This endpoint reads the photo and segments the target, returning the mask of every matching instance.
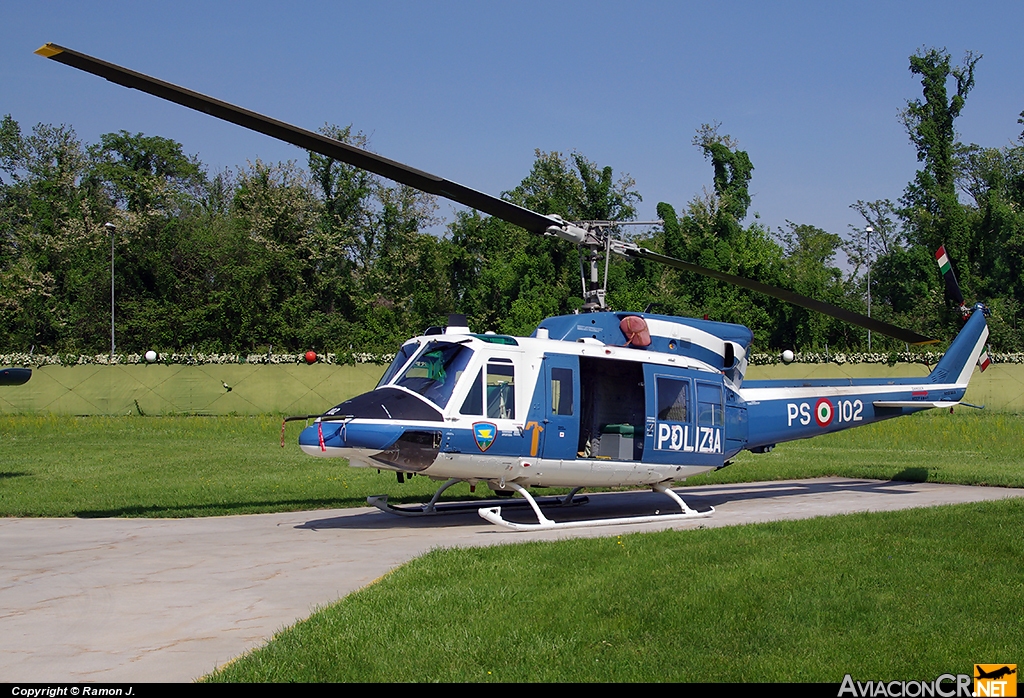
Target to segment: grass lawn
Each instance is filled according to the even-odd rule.
[[[974,662],[1020,662],[1024,641],[1024,582],[1019,569],[1024,553],[1024,500],[741,526],[431,552],[276,636],[268,645],[238,659],[205,680],[216,681],[683,681],[687,682],[758,681],[840,682],[846,672],[859,680],[931,680],[943,673],[970,673]]]
[[[299,426],[289,425],[285,448],[280,448],[280,417],[0,417],[0,516],[185,517],[365,506],[367,495],[394,491],[393,500],[426,497],[437,487],[423,476],[398,487],[394,474],[378,474],[376,470],[349,468],[343,460],[310,458],[295,445]]]
[[[181,517],[362,506],[367,495],[387,493],[392,502],[424,501],[438,485],[423,476],[399,485],[393,474],[347,467],[342,460],[310,458],[301,453],[295,443],[301,425],[289,424],[285,449],[279,448],[280,422],[277,417],[0,417],[0,516],[126,516]],[[689,480],[686,485],[839,475],[883,479],[919,480],[1024,487],[1024,416],[963,410],[953,415],[935,411],[808,440],[783,444],[770,454],[754,455],[744,451],[729,468]],[[470,498],[468,485],[460,484],[447,491],[445,499]],[[476,496],[487,496],[486,487],[479,487]]]

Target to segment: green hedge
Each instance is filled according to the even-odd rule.
[[[370,363],[308,365],[301,363],[254,364],[249,362],[196,365],[165,364],[55,365],[38,366],[27,384],[0,388],[0,413],[102,415],[129,414],[318,414],[346,399],[374,388],[385,366]],[[883,381],[891,377],[926,376],[929,367],[920,363],[898,363],[892,366],[882,363],[763,364],[749,367],[747,379],[874,378]],[[1024,412],[1024,364],[994,364],[985,372],[976,371],[965,400],[996,411]]]

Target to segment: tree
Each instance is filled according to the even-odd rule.
[[[711,160],[713,171],[713,189],[693,198],[680,218],[670,204],[663,202],[658,205],[658,213],[664,222],[659,240],[653,246],[660,245],[666,254],[712,269],[759,280],[778,285],[783,251],[756,218],[748,227],[741,225],[751,202],[748,187],[754,169],[746,152],[738,150],[738,142],[730,136],[718,133],[720,124],[703,124],[692,141]],[[707,315],[712,319],[745,324],[755,332],[755,341],[770,346],[775,332],[775,318],[781,311],[777,300],[695,274],[667,269],[651,270],[652,279],[650,283],[652,300],[660,312],[693,316]]]
[[[534,164],[528,176],[514,189],[502,196],[520,205],[545,215],[556,214],[570,221],[604,220],[613,221],[634,219],[636,213],[634,205],[642,199],[635,189],[635,181],[627,175],[615,180],[611,166],[601,167],[575,151],[568,160],[557,152],[544,152],[536,150]]]
[[[322,205],[318,223],[310,241],[311,253],[316,257],[318,270],[329,271],[322,266],[354,264],[359,268],[366,268],[372,261],[376,248],[371,225],[374,191],[380,184],[371,173],[316,153],[309,152],[309,171]],[[367,148],[367,137],[361,133],[352,134],[351,126],[343,128],[328,124],[321,128],[319,132],[334,139],[362,148]],[[344,268],[337,268],[337,274],[345,274]]]
[[[748,187],[752,175],[753,167],[747,153],[738,149],[739,142],[727,135],[722,136],[718,134],[719,123],[702,125],[693,139],[693,144],[703,149],[706,159],[711,159],[714,172],[713,181],[716,202],[714,223],[716,234],[720,237],[731,237],[739,229],[739,224],[746,216],[751,200]]]
[[[902,214],[907,223],[911,241],[933,250],[944,244],[965,257],[969,248],[970,232],[966,213],[958,198],[956,189],[957,145],[954,123],[964,107],[966,97],[974,85],[974,69],[981,56],[966,52],[962,65],[952,68],[949,55],[945,49],[920,50],[910,58],[910,71],[921,78],[924,99],[910,101],[902,114],[902,120],[917,151],[918,160],[924,164],[907,188],[901,201],[904,206]],[[975,275],[968,265],[962,265],[958,271],[961,285],[970,290],[975,284]],[[946,86],[951,77],[955,83],[955,94],[950,98]]]
[[[1017,347],[1023,338],[1015,318],[1024,299],[1024,216],[1021,212],[1024,187],[1024,151],[1021,147],[987,148],[976,145],[964,146],[957,142],[953,123],[963,109],[965,98],[974,85],[974,69],[980,57],[968,52],[961,66],[951,67],[948,53],[933,49],[911,57],[911,71],[921,75],[925,101],[910,102],[903,118],[924,165],[903,195],[903,216],[908,224],[908,238],[931,252],[944,243],[966,298],[986,301],[992,309],[991,325],[993,345]],[[957,329],[959,313],[948,303],[942,317],[947,334]],[[949,98],[946,88],[951,79],[955,84],[956,94]],[[971,200],[966,206],[958,199],[958,188]]]
[[[174,213],[180,200],[196,197],[206,183],[206,178],[196,158],[184,155],[181,144],[158,136],[148,136],[121,131],[117,133],[102,134],[100,143],[90,147],[88,151],[91,162],[90,175],[106,192],[112,203],[133,213],[141,213],[152,207]]]
[[[582,304],[578,251],[563,241],[534,235],[503,221],[473,213],[462,213],[449,227],[451,258],[451,287],[456,308],[467,314],[474,326],[514,333],[530,333],[544,317],[573,311]],[[557,214],[568,220],[629,220],[635,217],[635,205],[640,199],[633,180],[627,176],[615,178],[612,168],[599,166],[577,152],[566,158],[557,152],[545,153],[538,151],[531,171],[516,188],[502,195],[509,200],[543,214]],[[626,263],[615,259],[613,267]]]
[[[841,271],[833,265],[842,241],[839,236],[811,225],[786,222],[786,227],[779,229],[779,238],[783,244],[785,255],[782,265],[782,285],[806,296],[837,305],[846,305],[846,294]],[[773,340],[777,346],[803,347],[848,346],[857,339],[854,330],[826,315],[788,304],[782,306]]]
[[[365,171],[311,152],[308,163],[320,205],[318,223],[309,231],[301,244],[308,263],[308,286],[316,291],[317,304],[308,326],[329,325],[338,328],[343,317],[348,325],[347,341],[384,350],[393,349],[397,341],[421,332],[429,324],[438,324],[453,307],[447,287],[448,270],[441,240],[420,230],[435,224],[436,198],[403,185],[396,185]],[[367,149],[366,135],[328,124],[320,130],[326,136]]]
[[[972,236],[969,251],[972,271],[976,276],[975,292],[991,306],[993,344],[1019,347],[1024,337],[1018,326],[1016,316],[1024,300],[1024,145],[996,148],[985,148],[973,145],[964,150],[962,162],[962,187],[974,199],[976,206],[971,212]]]
[[[0,123],[0,311],[0,339],[9,346],[53,350],[74,346],[79,330],[95,325],[96,260],[104,243],[102,206],[81,183],[88,163],[81,144],[70,127],[39,124],[26,136],[9,114]]]
[[[941,303],[941,280],[936,273],[934,257],[924,246],[909,244],[896,206],[888,199],[873,201],[858,201],[850,206],[861,215],[865,223],[864,227],[851,226],[853,233],[843,241],[842,246],[852,267],[848,282],[848,292],[856,296],[847,300],[851,305],[858,304],[865,298],[869,279],[866,273],[869,263],[872,305],[871,316],[928,335],[937,335],[936,321]],[[875,346],[896,345],[890,340],[875,333]],[[869,225],[873,229],[869,236],[865,230]]]
[[[852,226],[853,234],[842,242],[842,246],[853,268],[852,276],[858,276],[862,268],[878,257],[886,255],[899,248],[903,248],[906,242],[905,233],[899,224],[898,213],[893,203],[887,199],[867,202],[860,200],[849,206],[861,215],[865,222],[864,228]],[[872,230],[870,234],[866,231],[869,226]]]

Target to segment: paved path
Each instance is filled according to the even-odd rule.
[[[636,530],[655,530],[666,526],[605,527],[519,534],[492,527],[473,513],[425,519],[398,518],[369,508],[191,519],[0,519],[0,681],[188,681],[212,670],[313,611],[365,585],[396,566],[435,547],[489,545],[528,540],[607,535]],[[866,511],[880,511],[1023,496],[1024,490],[827,478],[822,479],[684,488],[681,492],[690,506],[701,511],[712,505],[718,510],[712,517],[675,524],[676,528],[708,527]],[[646,513],[670,508],[666,497],[649,492],[590,495],[590,505],[568,510],[559,516],[605,516]]]

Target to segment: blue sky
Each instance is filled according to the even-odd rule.
[[[369,2],[220,3],[52,2],[4,1],[0,29],[0,114],[10,113],[26,130],[38,122],[72,125],[82,140],[95,143],[101,133],[122,130],[174,138],[215,172],[254,160],[306,160],[295,148],[33,55],[39,45],[52,41],[311,129],[329,122],[365,131],[375,152],[493,194],[512,188],[529,172],[535,149],[579,152],[634,178],[644,199],[639,215],[652,219],[659,200],[681,208],[711,182],[711,168],[690,140],[701,123],[716,121],[747,150],[754,165],[752,209],[773,229],[789,220],[843,233],[860,220],[848,206],[859,199],[898,198],[917,167],[916,156],[896,115],[908,100],[920,96],[920,84],[908,70],[908,56],[922,46],[946,47],[958,63],[967,49],[984,55],[958,129],[964,142],[1003,146],[1020,136],[1019,114],[1024,106],[1024,3],[876,2],[853,3]]]

